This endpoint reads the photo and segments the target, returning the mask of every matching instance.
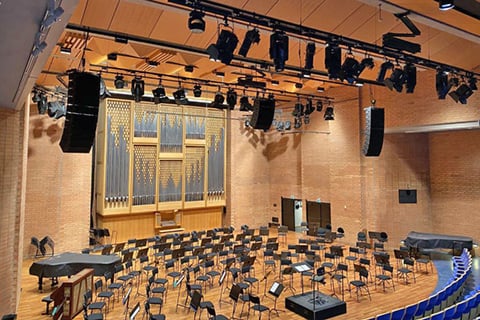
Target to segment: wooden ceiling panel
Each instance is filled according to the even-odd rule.
[[[265,15],[280,1],[278,0],[260,0],[262,1],[254,0],[249,0],[245,5],[244,3],[243,9],[249,11],[256,12],[256,13]],[[232,5],[236,7],[239,6],[237,5],[239,4]],[[237,3],[236,0],[235,3]]]
[[[362,5],[350,14],[342,24],[338,25],[335,29],[335,33],[348,37],[372,43],[375,41],[377,33],[373,32],[365,33],[359,30],[366,24],[370,24],[374,26],[378,24],[376,14],[376,10],[371,7],[366,5]]]
[[[185,43],[189,36],[190,36],[190,32],[187,27],[187,20],[186,16],[176,11],[166,11],[162,14],[161,18],[157,21],[150,34],[150,37],[154,39],[159,39],[165,41],[179,43]]]
[[[478,66],[480,62],[479,55],[480,50],[480,46],[471,42],[461,39],[457,38],[446,42],[442,50],[431,54],[431,59],[434,60],[452,64],[466,69],[471,70]]]
[[[309,0],[303,1],[279,0],[268,12],[268,16],[298,24],[299,24],[314,10],[319,6],[321,1]]]
[[[112,20],[110,27],[111,30],[137,35],[145,37],[151,36],[152,31],[162,15],[163,10],[152,6],[141,6],[133,3],[122,1],[119,5]]]
[[[344,22],[346,18],[352,14],[356,10],[362,5],[353,0],[343,0],[342,3],[342,7],[343,8],[339,9],[339,5],[337,1],[326,1],[313,12],[309,17],[305,19],[304,24],[313,28],[324,31],[329,32],[334,32],[336,28]]]
[[[105,29],[108,29],[120,0],[104,0],[100,1],[92,0],[87,0],[86,8],[85,8],[81,23],[88,26]]]
[[[77,24],[81,24],[84,14],[86,8],[87,0],[79,0],[77,6],[75,10],[71,16],[69,22],[72,23]]]

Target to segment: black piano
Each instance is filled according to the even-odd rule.
[[[461,249],[465,248],[471,251],[473,244],[473,240],[471,237],[451,235],[436,234],[411,231],[405,240],[405,245],[411,248],[426,249],[432,249],[436,248],[447,249]]]
[[[55,279],[62,276],[67,276],[69,277],[76,274],[86,268],[94,268],[94,276],[103,276],[105,272],[109,271],[114,274],[114,266],[122,261],[118,255],[95,255],[75,253],[63,253],[47,259],[35,262],[30,266],[29,273],[38,277],[39,290],[42,290],[42,282],[44,277]],[[52,285],[56,283],[53,281]]]

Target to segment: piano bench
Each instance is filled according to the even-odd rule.
[[[45,313],[42,314],[44,315],[50,315],[49,307],[52,302],[55,301],[49,296],[47,296],[42,298],[42,302],[46,303],[46,309]]]

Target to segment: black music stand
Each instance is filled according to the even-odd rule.
[[[131,285],[122,299],[122,303],[124,306],[124,310],[125,320],[126,320],[128,315],[129,315],[129,301],[132,289]]]
[[[176,306],[176,313],[177,311],[179,306],[185,308],[185,309],[189,309],[189,306],[185,305],[187,304],[182,304],[179,302],[181,287],[183,281],[186,276],[185,272],[189,272],[188,271],[184,271],[182,275],[173,283],[173,288],[178,287],[177,301]],[[187,270],[186,268],[185,270]],[[187,293],[188,295],[188,292]]]
[[[229,296],[233,301],[233,306],[232,315],[231,319],[240,319],[234,317],[236,309],[237,301],[238,303],[239,296],[243,291],[241,287],[235,284],[234,284],[231,289],[229,295]]]
[[[272,272],[272,270],[269,270],[269,271],[265,273],[263,278],[260,281],[260,282],[265,281],[264,288],[264,295],[262,296],[267,297],[268,297],[267,294],[266,288],[267,288],[268,281],[268,277]]]
[[[276,315],[279,316],[279,312],[286,312],[286,310],[278,309],[277,306],[277,300],[285,288],[283,284],[276,282],[274,282],[268,292],[270,294],[274,297],[274,307],[272,308],[270,312],[274,311],[278,314]]]
[[[316,318],[315,306],[319,298],[321,298],[316,295],[316,291],[320,291],[321,290],[316,290],[316,285],[317,287],[318,283],[323,283],[321,284],[325,285],[325,268],[320,266],[317,270],[315,275],[313,275],[312,280],[312,288],[313,286],[312,294],[312,298],[309,302],[313,303],[313,319],[315,320]],[[319,304],[321,304],[321,301],[318,301]],[[335,294],[336,293],[332,294],[335,295]]]
[[[288,286],[285,286],[286,289],[290,289],[293,295],[294,294],[296,293],[296,289],[294,288],[293,287],[293,274],[295,271],[293,267],[290,266],[283,269],[282,274],[282,278],[286,275],[291,277],[291,279],[287,282],[289,282]]]
[[[219,283],[221,287],[220,291],[219,304],[221,306],[222,301],[225,302],[230,303],[230,301],[223,301],[222,298],[223,293],[226,287],[227,289],[228,287],[228,280],[230,272],[229,272],[231,267],[235,261],[234,257],[233,259],[229,261],[222,272],[219,279]],[[226,285],[225,283],[226,281]]]
[[[136,302],[138,303],[134,306],[129,315],[129,320],[134,320],[137,314],[139,313],[140,309],[140,302]]]
[[[300,273],[301,277],[302,295],[304,292],[303,273],[306,272],[307,272],[313,269],[310,264],[309,264],[305,262],[300,262],[291,265],[294,270],[295,271],[299,273]]]

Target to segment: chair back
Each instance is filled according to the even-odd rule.
[[[257,296],[253,295],[249,293],[249,301],[254,304],[258,304],[256,305],[260,304],[260,298]]]
[[[199,291],[195,290],[193,292],[190,304],[190,308],[194,311],[196,312],[197,311],[201,301],[202,297],[201,293]]]

